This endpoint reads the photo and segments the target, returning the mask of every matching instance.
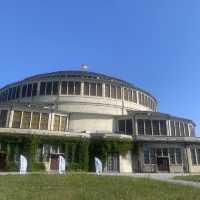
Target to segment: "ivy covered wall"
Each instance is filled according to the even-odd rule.
[[[64,154],[67,162],[67,170],[84,171],[94,171],[94,157],[99,157],[103,162],[105,164],[108,152],[116,152],[122,155],[126,155],[127,151],[136,151],[136,145],[131,141],[114,140],[90,139],[77,138],[77,139],[68,138],[51,136],[25,136],[19,135],[15,136],[1,135],[0,138],[1,149],[1,153],[6,153],[6,166],[5,171],[17,171],[19,163],[13,158],[16,153],[16,145],[21,148],[18,148],[18,157],[21,153],[26,156],[28,160],[28,171],[34,171],[45,170],[44,164],[36,162],[36,157],[38,146],[42,144],[58,145],[60,147],[60,151]]]

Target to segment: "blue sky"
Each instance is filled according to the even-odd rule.
[[[89,71],[99,72],[119,77],[125,79],[150,92],[157,97],[159,103],[158,107],[158,111],[193,119],[198,127],[198,132],[200,133],[200,58],[200,0],[96,0],[48,0],[39,1],[12,0],[8,1],[1,1],[0,6],[0,66],[1,70],[0,87],[8,83],[36,74],[59,70],[66,70],[71,69],[78,70],[81,63],[89,63]]]

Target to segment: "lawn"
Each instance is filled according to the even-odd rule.
[[[200,182],[200,175],[190,175],[186,176],[176,176],[175,179],[189,181]]]
[[[16,175],[0,176],[0,200],[73,200],[133,200],[150,200],[148,199],[157,200],[174,200],[178,199],[183,200],[188,200],[192,199],[195,200],[199,200],[200,194],[200,190],[197,188],[193,188],[188,186],[184,186],[176,185],[170,183],[162,182],[141,178],[122,177],[106,176],[100,176],[81,174],[70,174],[61,176],[57,175],[21,175],[23,176]]]

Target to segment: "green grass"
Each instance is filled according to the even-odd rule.
[[[200,182],[200,175],[190,175],[186,176],[176,176],[175,179],[189,181]]]
[[[187,186],[176,185],[169,183],[151,180],[142,178],[122,177],[99,176],[99,177],[93,175],[79,174],[70,174],[61,176],[57,175],[23,175],[21,176],[17,175],[0,176],[0,200],[73,200],[136,200],[191,200],[199,200],[200,194],[200,189]]]

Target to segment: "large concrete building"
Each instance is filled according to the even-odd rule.
[[[0,89],[0,136],[17,136],[19,138],[23,136],[41,135],[54,138],[61,137],[67,139],[73,138],[86,139],[97,138],[103,141],[107,139],[112,140],[128,141],[138,146],[136,151],[127,151],[126,155],[122,155],[118,152],[107,152],[106,161],[104,165],[104,171],[133,172],[200,172],[200,138],[196,137],[195,132],[195,124],[191,120],[156,112],[157,104],[157,99],[148,92],[120,79],[101,74],[83,71],[61,71],[45,74],[37,75],[15,83],[10,84]],[[47,170],[55,169],[55,159],[57,154],[64,153],[60,147],[52,144],[40,144],[37,148],[37,160],[44,163]],[[17,162],[17,156],[20,152],[20,146],[15,146],[15,152],[12,159]],[[1,141],[0,137],[0,151],[5,152],[5,146]],[[6,157],[0,154],[0,162]],[[4,167],[1,163],[0,169]]]

